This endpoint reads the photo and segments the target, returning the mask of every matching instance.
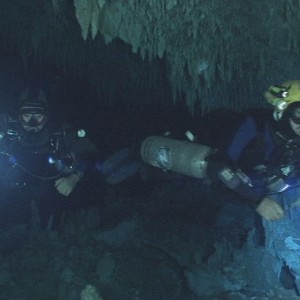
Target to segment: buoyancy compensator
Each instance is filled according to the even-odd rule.
[[[257,178],[260,177],[262,183],[263,180],[266,191],[270,193],[279,193],[291,188],[296,188],[294,187],[300,186],[300,139],[296,139],[288,140],[282,146],[275,149],[272,154],[267,166],[260,166],[256,167],[256,174]]]

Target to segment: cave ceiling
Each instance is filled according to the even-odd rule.
[[[115,102],[117,96],[114,90],[121,88],[109,77],[122,72],[127,79],[134,83],[130,88],[142,89],[147,88],[160,90],[161,100],[171,95],[172,101],[184,100],[192,110],[196,103],[204,110],[222,106],[240,109],[262,104],[262,92],[270,84],[299,77],[300,1],[290,0],[246,1],[232,0],[77,0],[12,0],[0,2],[0,47],[13,50],[21,57],[25,70],[32,61],[42,64],[53,64],[67,72],[71,72],[87,77],[105,96],[107,102]],[[130,97],[135,101],[153,101],[145,97]],[[135,92],[125,86],[121,87],[131,95]],[[168,85],[171,92],[166,91]],[[130,101],[124,97],[124,101]]]

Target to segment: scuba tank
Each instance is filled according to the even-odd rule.
[[[202,179],[207,177],[206,171],[207,165],[206,157],[213,151],[209,146],[197,144],[187,141],[176,140],[162,136],[150,136],[142,142],[140,153],[143,161],[155,167],[180,173],[186,175]]]
[[[213,153],[213,149],[208,146],[185,141],[176,140],[163,136],[150,136],[143,141],[141,145],[140,152],[142,159],[146,163],[159,168],[202,179],[207,179],[207,167],[209,155]],[[281,149],[276,154],[270,162],[268,166],[263,166],[257,169],[250,177],[255,189],[264,190],[267,194],[280,193],[290,188],[300,186],[300,143],[289,142]]]

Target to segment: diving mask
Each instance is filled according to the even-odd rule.
[[[42,129],[47,121],[47,117],[44,113],[38,112],[26,112],[19,115],[19,119],[23,127],[26,131],[34,131],[36,132]]]

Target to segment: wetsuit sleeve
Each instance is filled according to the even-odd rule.
[[[250,117],[247,117],[235,134],[231,142],[229,148],[228,146],[227,154],[229,158],[236,162],[240,157],[243,151],[247,146],[257,135],[257,129],[256,124],[254,119]]]

